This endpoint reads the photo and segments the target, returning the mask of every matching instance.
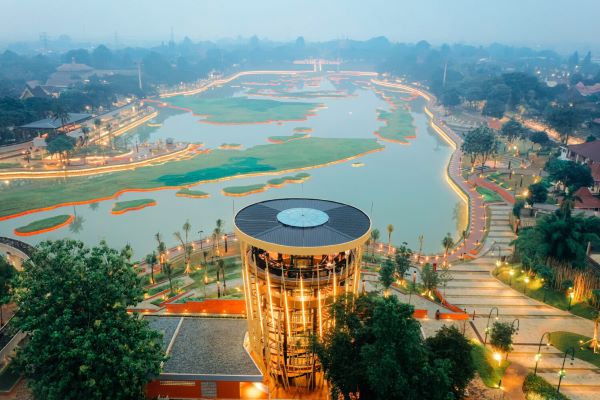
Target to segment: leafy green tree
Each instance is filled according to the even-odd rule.
[[[384,288],[384,294],[386,297],[389,293],[389,289],[396,279],[396,275],[397,273],[396,268],[394,263],[389,256],[388,256],[383,263],[380,268],[379,273],[379,280]]]
[[[490,342],[491,346],[500,351],[507,354],[512,350],[513,336],[516,332],[516,328],[509,323],[505,322],[500,322],[496,321],[492,326],[490,336]]]
[[[526,199],[527,203],[531,205],[535,203],[545,203],[547,199],[548,195],[548,190],[544,182],[539,182],[534,184],[529,185],[528,190],[529,193]]]
[[[51,155],[58,154],[61,163],[65,163],[65,158],[68,164],[69,153],[74,149],[75,145],[75,140],[68,136],[64,135],[60,135],[48,142],[47,146],[47,150]]]
[[[403,242],[401,245],[396,247],[395,258],[395,266],[398,278],[404,280],[405,273],[408,271],[412,264],[411,259],[413,255],[413,251],[409,248],[407,243]]]
[[[435,335],[427,338],[425,344],[429,349],[433,359],[446,360],[450,361],[451,367],[448,371],[449,376],[453,384],[452,391],[455,399],[461,399],[465,397],[465,391],[470,381],[474,378],[476,369],[471,354],[471,345],[464,335],[460,333],[456,327],[444,325],[437,331]]]
[[[596,136],[592,135],[588,135],[586,138],[586,143],[588,143],[593,142],[597,140]]]
[[[573,192],[577,191],[580,187],[589,187],[593,185],[594,181],[592,176],[590,167],[587,165],[577,163],[573,161],[553,158],[546,163],[545,168],[549,175],[550,180],[554,181]]]
[[[331,330],[325,333],[322,339],[315,342],[315,350],[321,362],[327,378],[332,385],[332,398],[337,400],[340,396],[347,400],[358,397],[372,400],[394,399],[415,400],[419,399],[444,400],[451,398],[452,386],[448,371],[451,367],[451,362],[445,359],[432,359],[427,348],[422,341],[418,322],[412,317],[413,307],[399,302],[395,295],[383,298],[372,294],[367,294],[356,297],[351,301],[343,296],[332,305],[330,314],[335,321]]]
[[[3,306],[11,301],[11,293],[12,284],[17,272],[16,271],[12,264],[9,263],[5,258],[0,255],[0,327],[4,325],[3,320]]]
[[[548,116],[547,119],[551,126],[557,130],[560,136],[562,144],[567,144],[569,138],[582,121],[580,113],[573,106],[565,106],[553,109]]]
[[[522,136],[524,132],[524,128],[522,124],[515,120],[511,119],[503,125],[501,130],[501,134],[506,137],[508,142],[511,143],[516,139]]]
[[[467,133],[461,146],[461,150],[470,157],[471,163],[473,166],[479,158],[482,172],[485,164],[491,155],[495,153],[497,148],[497,143],[494,131],[487,127],[479,127]]]
[[[428,263],[423,266],[421,273],[421,280],[424,288],[426,292],[430,295],[438,286],[440,282],[438,272],[434,270],[433,266]]]
[[[149,379],[160,372],[160,365],[165,359],[161,346],[160,334],[148,328],[145,320],[127,314],[127,307],[143,300],[143,291],[135,271],[120,252],[110,248],[103,241],[98,247],[86,248],[82,242],[69,240],[41,242],[19,275],[15,291],[15,301],[20,310],[15,319],[15,327],[30,334],[26,345],[17,351],[15,363],[24,374],[35,397],[48,400],[109,399],[144,399],[143,387]]]
[[[549,146],[547,145],[551,143],[551,141],[546,132],[542,131],[534,131],[530,133],[529,138],[530,141],[543,147]]]

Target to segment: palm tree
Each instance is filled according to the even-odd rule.
[[[447,233],[445,237],[443,238],[442,243],[442,244],[444,248],[444,266],[446,263],[446,261],[449,250],[455,245],[454,241],[450,233]]]
[[[391,224],[390,223],[387,227],[388,237],[388,254],[392,253],[391,252],[391,236],[394,230],[394,226]]]
[[[219,239],[222,233],[223,223],[222,219],[217,219],[216,222],[216,226],[213,232],[214,240],[215,238],[216,253],[218,256],[219,250]]]
[[[371,231],[371,253],[373,259],[374,257],[374,248],[376,244],[380,237],[380,233],[378,229],[375,229]]]
[[[218,259],[217,264],[217,280],[218,282],[219,270],[223,280],[223,286],[222,295],[225,296],[226,292],[226,287],[225,268],[225,264],[223,259]]]
[[[155,283],[154,274],[154,267],[158,260],[156,254],[153,250],[153,252],[147,255],[146,255],[145,259],[146,263],[150,266],[151,277],[150,280],[150,284],[154,284]]]
[[[128,242],[123,249],[122,248],[121,254],[125,257],[128,262],[131,262],[131,259],[133,255],[133,251],[132,247]]]
[[[191,267],[190,265],[192,249],[188,242],[188,236],[191,226],[187,220],[183,227],[185,234],[185,240],[182,236],[180,232],[175,232],[174,235],[177,240],[181,243],[183,249],[185,268],[184,272],[189,274],[191,271]]]

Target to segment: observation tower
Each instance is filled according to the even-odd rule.
[[[288,198],[260,202],[241,209],[234,218],[235,231],[241,245],[242,271],[247,311],[249,347],[258,359],[261,369],[285,387],[293,386],[316,387],[320,366],[310,348],[310,337],[321,337],[331,323],[328,313],[328,307],[336,296],[349,293],[358,294],[363,244],[369,239],[371,225],[369,217],[359,209],[339,202],[316,199]]]

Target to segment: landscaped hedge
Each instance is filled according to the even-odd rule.
[[[556,388],[548,383],[548,382],[539,376],[530,373],[527,376],[523,384],[523,391],[525,394],[527,400],[570,400],[567,396],[556,392]]]

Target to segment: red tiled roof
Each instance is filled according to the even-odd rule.
[[[578,154],[586,158],[588,158],[595,162],[600,162],[600,140],[595,140],[595,141],[573,145],[569,145],[568,148],[571,152]]]
[[[596,209],[600,209],[600,200],[592,195],[588,188],[582,187],[575,192],[575,195],[579,197],[580,201],[579,200],[575,202],[575,208],[580,209],[590,209],[594,210]]]
[[[591,173],[593,178],[595,182],[600,182],[600,162],[596,162],[591,164]]]

